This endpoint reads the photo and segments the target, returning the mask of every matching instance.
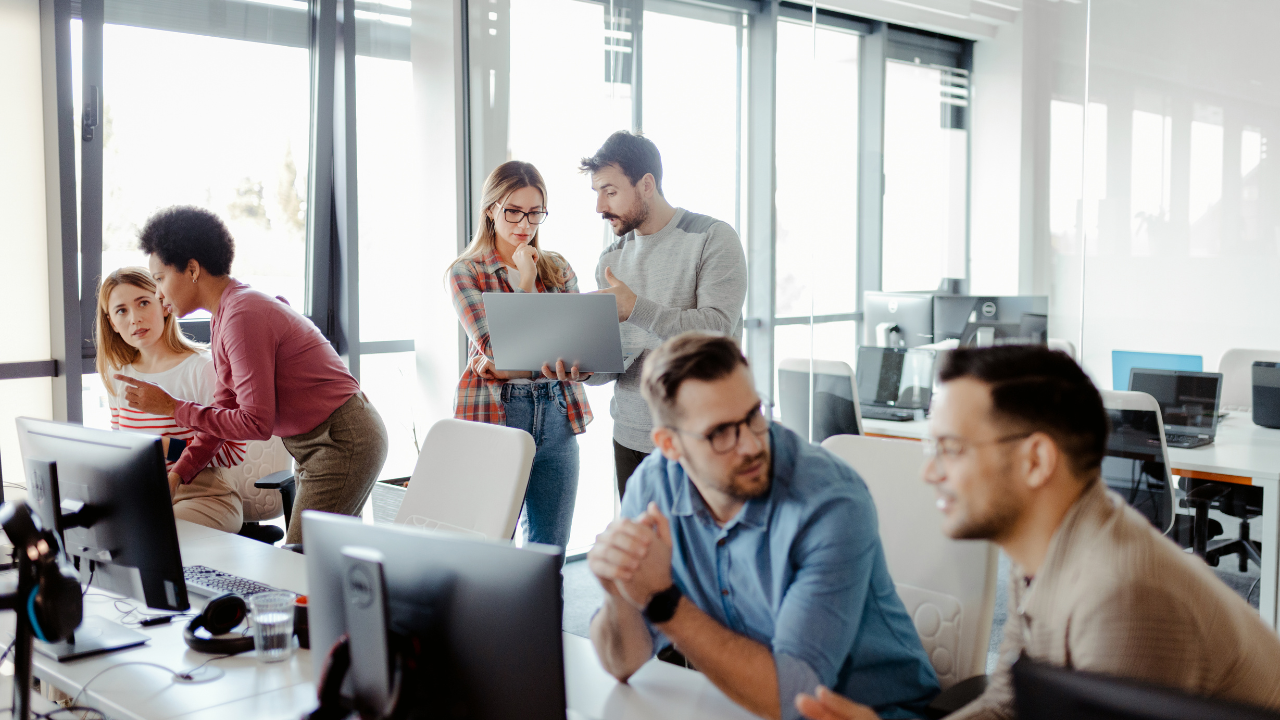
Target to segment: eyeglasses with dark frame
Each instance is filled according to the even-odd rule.
[[[670,429],[683,434],[699,437],[706,440],[716,454],[726,454],[738,446],[740,439],[741,429],[744,425],[759,438],[767,432],[769,426],[768,419],[764,416],[762,403],[757,403],[753,409],[742,420],[717,425],[710,431],[704,434],[685,430],[674,426],[666,426]]]
[[[530,224],[539,225],[543,223],[549,213],[545,210],[540,210],[522,211],[517,209],[503,207],[504,219],[511,224],[519,224],[524,218],[528,217]]]

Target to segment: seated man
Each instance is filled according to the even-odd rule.
[[[653,441],[660,451],[645,459],[630,478],[622,505],[622,518],[611,524],[589,555],[589,565],[607,591],[603,606],[591,623],[591,636],[604,667],[623,682],[660,650],[672,645],[729,697],[753,713],[768,718],[796,718],[795,697],[824,683],[889,717],[915,717],[938,692],[938,681],[891,579],[879,538],[875,508],[866,485],[847,464],[765,417],[746,362],[733,338],[688,332],[666,342],[647,359],[640,385],[654,419]]]
[[[986,692],[949,718],[1014,718],[1010,668],[1021,652],[1038,661],[1158,684],[1209,697],[1280,709],[1280,639],[1245,601],[1214,575],[1204,563],[1159,534],[1150,522],[1105,487],[1099,476],[1109,428],[1101,397],[1083,370],[1065,354],[1035,346],[953,350],[941,371],[942,389],[934,396],[924,480],[936,488],[946,533],[956,539],[988,539],[1000,545],[1014,563],[1010,578],[1009,611],[997,669]],[[849,720],[875,717],[872,711],[826,692],[797,699],[797,706],[812,720]]]

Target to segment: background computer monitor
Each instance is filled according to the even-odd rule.
[[[929,409],[937,351],[918,349],[860,347],[857,370],[858,393],[861,404],[906,409]]]
[[[1218,419],[1217,410],[1221,395],[1222,375],[1218,373],[1210,373],[1138,368],[1133,368],[1130,373],[1128,390],[1146,393],[1154,397],[1161,407],[1162,419],[1167,432],[1175,434],[1215,434]]]
[[[1203,361],[1202,356],[1114,350],[1112,356],[1113,390],[1127,390],[1131,370],[1135,367],[1152,369],[1175,370],[1198,372],[1203,371]]]
[[[1045,345],[1048,341],[1048,314],[1032,313],[1023,313],[1020,322],[1019,335],[1031,343]]]
[[[779,401],[782,424],[808,441],[819,443],[831,436],[845,434],[861,435],[861,415],[854,389],[854,377],[851,368],[844,362],[793,358],[783,360],[778,369]],[[814,430],[812,437],[809,432],[811,389],[812,391]],[[810,369],[811,361],[814,372],[814,385],[810,388]]]
[[[181,611],[189,606],[160,437],[133,433],[90,429],[77,425],[24,418],[17,418],[19,442],[27,475],[29,492],[45,526],[61,531],[67,555],[78,558],[83,578],[85,562],[91,561],[95,586],[135,598],[153,608]],[[57,508],[68,500],[84,503],[83,516],[91,527],[66,527]]]
[[[935,342],[951,339],[962,339],[969,323],[999,325],[1020,325],[1024,314],[1048,314],[1048,296],[964,296],[936,295],[931,297],[933,302],[933,334]]]
[[[1174,486],[1167,458],[1160,415],[1151,404],[1151,399],[1126,393],[1113,393],[1116,399],[1108,402],[1106,410],[1111,425],[1101,469],[1104,483],[1143,515],[1163,534],[1174,524]]]
[[[1012,667],[1015,709],[1018,717],[1040,720],[1280,720],[1280,715],[1270,710],[1190,695],[1179,691],[1106,675],[1082,672],[1033,661],[1024,655]]]
[[[863,294],[863,346],[883,346],[914,347],[934,342],[933,296],[928,293],[877,292],[869,291]],[[883,327],[895,327],[899,329],[893,340],[881,344],[878,330]]]
[[[446,689],[453,694],[439,702],[469,720],[564,720],[566,709],[561,622],[561,551],[550,546],[530,545],[523,548],[399,526],[369,526],[356,519],[307,510],[302,518],[306,547],[310,636],[315,677],[321,677],[329,648],[348,630],[344,605],[344,548],[365,548],[382,553],[390,630],[403,637],[437,632],[448,660],[439,664],[450,673]]]

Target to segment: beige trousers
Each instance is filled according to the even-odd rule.
[[[387,432],[379,414],[362,391],[354,395],[311,432],[283,438],[283,444],[296,461],[296,494],[286,539],[287,543],[302,543],[301,513],[307,509],[355,516],[359,515],[385,462],[389,444]]]
[[[240,496],[223,476],[220,468],[209,466],[199,473],[190,483],[178,486],[174,499],[173,509],[175,518],[230,533],[237,533],[243,524],[243,508]]]

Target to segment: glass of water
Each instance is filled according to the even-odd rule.
[[[264,662],[277,662],[286,660],[291,656],[293,648],[293,602],[296,595],[286,592],[263,592],[252,595],[249,600],[257,657]]]

